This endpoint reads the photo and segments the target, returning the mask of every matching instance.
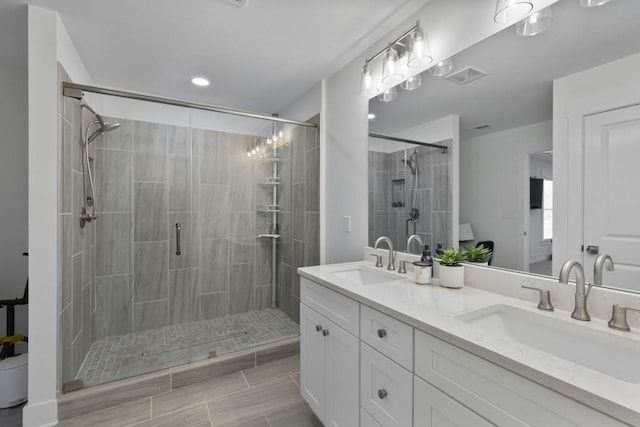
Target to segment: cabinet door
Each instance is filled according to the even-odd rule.
[[[300,304],[300,326],[301,330],[300,337],[300,388],[301,394],[314,412],[322,422],[326,424],[325,419],[326,377],[325,356],[327,348],[325,344],[327,340],[322,334],[322,330],[328,325],[328,321],[323,317],[303,304]]]
[[[380,424],[385,427],[403,427],[411,425],[412,413],[412,374],[399,365],[362,342],[361,347],[361,406]]]
[[[326,340],[328,351],[326,361],[327,398],[326,417],[325,426],[344,427],[359,426],[359,339],[335,324],[328,321]]]
[[[472,426],[476,427],[493,426],[492,424],[453,399],[430,385],[426,382],[414,376],[414,427],[467,427]]]

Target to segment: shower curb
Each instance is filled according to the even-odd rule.
[[[58,417],[59,421],[96,411],[116,406],[215,378],[259,366],[271,362],[299,354],[300,348],[299,336],[222,356],[195,362],[166,369],[81,390],[59,395],[58,400]]]

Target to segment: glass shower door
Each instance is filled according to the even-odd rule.
[[[85,387],[112,381],[187,363],[190,359],[190,330],[193,313],[197,311],[194,299],[194,258],[190,238],[193,227],[192,201],[190,185],[192,169],[188,109],[128,100],[115,100],[102,95],[106,121],[121,126],[98,137],[90,152],[90,164],[95,180],[95,198],[96,208],[94,261],[91,275],[92,297],[90,304],[91,342],[84,355],[74,349],[74,358],[83,360],[75,378],[83,380]],[[87,116],[82,122],[93,119]]]

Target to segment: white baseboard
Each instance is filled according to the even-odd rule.
[[[58,410],[58,404],[57,400],[51,400],[34,404],[28,403],[23,409],[23,427],[42,427],[57,426],[58,424],[57,414]]]

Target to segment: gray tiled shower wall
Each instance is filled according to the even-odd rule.
[[[256,288],[260,264],[257,260],[256,225],[256,163],[246,156],[246,148],[256,137],[199,129],[192,130],[193,156],[191,168],[189,154],[189,132],[187,128],[115,118],[110,120],[122,124],[118,130],[104,135],[96,150],[96,171],[98,190],[102,197],[97,225],[97,247],[95,339],[243,312],[264,308],[267,303]],[[176,226],[180,223],[183,243],[181,256],[176,255]],[[189,202],[189,170],[193,172],[190,207]],[[109,187],[123,190],[110,192]]]
[[[271,173],[267,165],[246,156],[246,148],[258,137],[206,130],[192,129],[193,157],[189,157],[189,128],[115,118],[107,120],[121,124],[119,128],[98,138],[91,144],[89,153],[95,176],[97,220],[80,229],[79,215],[82,204],[82,128],[94,119],[87,110],[81,110],[79,100],[60,96],[59,166],[60,170],[59,249],[59,316],[61,336],[62,383],[74,378],[93,341],[103,338],[270,307],[271,291],[271,246],[255,237],[267,230],[266,215],[257,211],[257,205],[266,204],[267,191],[257,183]],[[283,183],[280,194],[282,239],[278,244],[278,306],[293,319],[298,319],[299,285],[295,268],[319,263],[319,149],[316,129],[293,128],[289,145],[280,148],[283,159],[279,167]],[[182,255],[176,256],[175,223],[182,225]],[[71,80],[60,66],[59,80]]]
[[[404,251],[407,239],[406,222],[412,203],[411,198],[416,179],[410,170],[402,161],[417,150],[418,170],[417,183],[415,191],[415,205],[419,210],[420,216],[416,224],[416,233],[433,249],[437,243],[443,243],[444,247],[451,247],[452,208],[451,173],[452,168],[451,139],[438,143],[449,147],[448,153],[442,153],[441,150],[422,146],[388,153],[369,151],[369,244],[373,245],[377,237],[384,236],[390,237],[394,243],[394,248]],[[393,202],[403,202],[405,207],[392,207]],[[409,235],[413,233],[413,225],[409,223]],[[413,252],[418,252],[418,248],[414,245]]]
[[[80,124],[84,115],[84,122],[88,123],[87,111],[81,111],[79,101],[63,97],[59,93],[58,118],[59,181],[58,232],[59,236],[58,259],[58,318],[60,326],[60,337],[59,356],[62,363],[60,375],[64,382],[73,379],[89,349],[92,339],[90,314],[95,302],[92,298],[94,286],[92,271],[95,271],[95,227],[93,222],[81,230],[78,222],[83,199],[82,158],[82,135]],[[58,70],[58,81],[70,80],[65,71],[59,65]]]
[[[320,261],[319,246],[319,206],[320,202],[319,189],[320,150],[317,128],[296,126],[285,133],[285,140],[291,143],[279,147],[282,160],[279,165],[279,175],[282,181],[282,189],[279,199],[282,211],[281,218],[281,237],[278,242],[278,307],[299,323],[300,281],[297,271],[298,267],[318,265]],[[319,124],[319,116],[316,116],[307,121]],[[268,251],[268,242],[263,242],[260,249]],[[268,275],[261,279],[267,283]]]

